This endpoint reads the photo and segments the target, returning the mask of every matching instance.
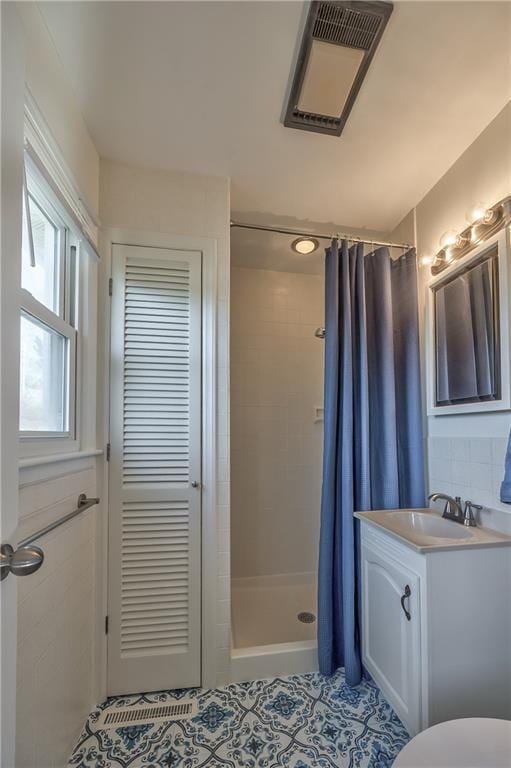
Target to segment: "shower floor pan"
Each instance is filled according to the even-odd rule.
[[[316,586],[315,573],[301,573],[232,579],[232,635],[231,676],[233,683],[282,675],[317,671],[316,614]]]

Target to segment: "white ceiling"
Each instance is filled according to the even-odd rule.
[[[246,218],[267,213],[271,217],[290,216],[300,220],[330,221],[356,228],[390,231],[433,185],[510,99],[510,2],[398,2],[341,138],[283,128],[281,121],[306,8],[302,2],[278,2],[56,2],[39,4],[101,156],[133,164],[226,176],[232,178],[232,209]]]

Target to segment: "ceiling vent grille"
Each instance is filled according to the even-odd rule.
[[[198,709],[196,700],[183,700],[178,702],[153,704],[152,703],[122,707],[111,706],[103,710],[94,725],[94,730],[101,730],[116,729],[129,726],[189,719],[197,714]]]
[[[365,50],[369,50],[377,34],[382,21],[382,15],[373,13],[355,10],[328,2],[320,2],[313,29],[313,38],[331,43]]]
[[[290,95],[284,120],[284,126],[339,136],[343,129],[374,54],[393,9],[392,2],[353,2],[349,0],[332,0],[328,3],[312,0],[302,40]]]

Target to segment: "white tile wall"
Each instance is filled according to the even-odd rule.
[[[323,406],[323,342],[314,336],[315,329],[324,324],[323,292],[324,284],[323,276],[238,268],[231,270],[231,388],[232,576],[240,577],[311,571],[315,571],[319,528],[323,425],[315,422],[315,406]]]
[[[489,510],[498,510],[511,513],[511,506],[500,502],[500,487],[504,473],[504,462],[507,444],[506,438],[478,437],[465,436],[459,437],[430,436],[428,442],[429,468],[429,492],[442,491],[454,496],[459,495],[464,500],[469,499],[482,505]]]
[[[37,541],[46,555],[43,565],[35,574],[18,580],[17,723],[16,768],[64,768],[87,714],[94,703],[95,606],[94,601],[95,580],[96,516],[101,514],[99,507],[94,507]],[[32,480],[23,480],[20,489],[20,538],[74,509],[79,492],[96,495],[96,474],[93,459],[85,462],[73,462],[74,470],[66,463],[56,477],[45,481]]]

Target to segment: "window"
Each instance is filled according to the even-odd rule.
[[[64,336],[34,317],[23,312],[21,316],[20,363],[21,398],[20,427],[22,431],[32,432],[65,433],[69,427],[69,415],[67,410],[69,361],[68,339]]]
[[[28,174],[24,192],[21,285],[20,350],[20,436],[31,452],[60,452],[76,439],[76,398],[77,309],[77,251],[78,235],[59,202],[45,183],[35,175]]]
[[[59,275],[60,269],[58,248],[59,232],[57,228],[31,196],[27,195],[29,213],[27,217],[27,205],[23,207],[22,278],[22,287],[49,309],[59,314]],[[30,221],[30,232],[29,227],[28,220]]]

